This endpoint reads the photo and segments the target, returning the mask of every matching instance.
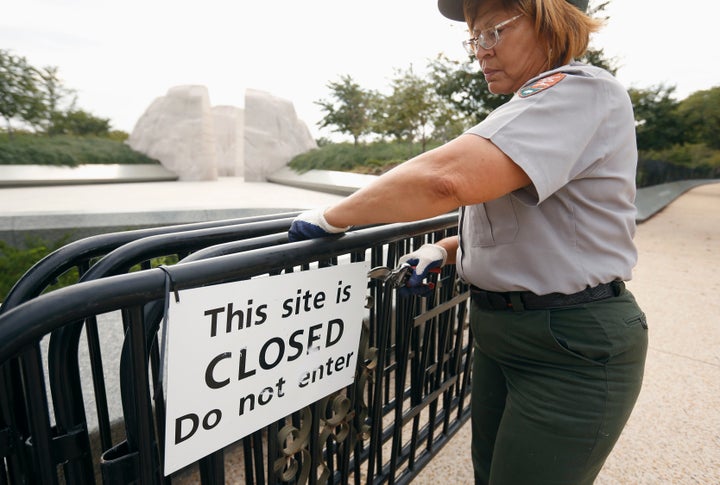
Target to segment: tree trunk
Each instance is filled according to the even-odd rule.
[[[5,118],[7,127],[7,131],[9,139],[10,140],[12,141],[14,138],[14,133],[12,128],[11,123],[9,118]]]

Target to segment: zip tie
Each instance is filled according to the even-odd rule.
[[[175,299],[176,303],[179,303],[179,294],[174,281],[168,267],[164,265],[161,265],[157,267],[162,270],[166,275],[165,282],[165,290],[168,295],[170,290],[170,286],[171,284]],[[167,309],[167,304],[166,307]]]
[[[165,368],[165,356],[167,340],[167,331],[169,307],[169,299],[171,288],[174,294],[176,303],[179,303],[179,295],[174,281],[168,267],[161,265],[157,267],[165,273],[164,285],[165,287],[164,310],[161,332],[159,372],[158,381],[154,391],[156,396],[157,396],[158,391],[163,389],[164,374]]]

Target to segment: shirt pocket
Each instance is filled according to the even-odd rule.
[[[484,247],[512,243],[516,239],[519,229],[517,217],[514,205],[510,196],[503,197],[486,203],[467,207],[466,219],[468,226],[468,234],[472,247]]]

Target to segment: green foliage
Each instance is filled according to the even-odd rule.
[[[583,56],[578,59],[581,62],[602,68],[615,75],[616,75],[618,68],[618,63],[617,58],[608,58],[602,48],[589,47]],[[597,4],[599,5],[589,5],[588,15],[604,22],[608,22],[609,18],[605,13],[606,6],[611,2],[608,1]]]
[[[412,68],[407,71],[397,70],[391,82],[392,93],[386,96],[376,92],[365,91],[348,76],[341,77],[341,81],[328,84],[335,102],[321,101],[317,102],[327,114],[318,125],[322,127],[335,126],[333,131],[352,135],[357,146],[360,136],[371,134],[386,138],[408,142],[420,142],[423,146],[431,139],[436,143],[449,141],[470,127],[482,121],[495,109],[509,100],[512,95],[495,95],[490,92],[475,58],[471,56],[459,61],[440,54],[428,64],[428,76],[423,78],[413,73]],[[608,59],[602,49],[589,49],[581,60],[606,69],[613,73],[617,71],[615,59]],[[608,1],[590,9],[590,15],[597,16],[603,13]],[[365,124],[369,116],[373,121],[371,125]]]
[[[589,48],[583,56],[578,60],[581,62],[602,68],[615,75],[618,69],[617,64],[617,58],[608,58],[603,49]]]
[[[352,136],[356,145],[358,144],[360,137],[370,132],[372,112],[377,105],[376,98],[376,93],[362,89],[349,75],[341,76],[340,81],[330,82],[327,86],[331,93],[332,100],[320,100],[316,102],[326,114],[318,124],[321,128],[334,127],[332,131]]]
[[[0,165],[16,164],[21,165],[32,164],[66,166],[75,166],[83,164],[155,164],[159,162],[131,149],[127,144],[104,137],[81,137],[66,135],[60,135],[51,137],[39,135],[25,134],[17,134],[11,139],[9,135],[0,133]]]
[[[0,303],[4,300],[17,281],[38,262],[51,253],[68,243],[67,237],[52,243],[38,238],[29,238],[21,249],[9,245],[3,241],[0,241]],[[56,278],[55,282],[43,291],[47,292],[77,283],[79,279],[77,268],[72,268]],[[150,268],[155,268],[161,265],[169,266],[178,263],[178,258],[175,254],[151,259],[148,263]],[[143,270],[143,265],[138,265],[131,267],[130,272]]]
[[[681,122],[676,113],[678,103],[672,96],[675,90],[674,86],[660,85],[646,89],[638,89],[632,88],[628,91],[633,105],[636,123],[636,130],[637,142],[639,150],[659,150],[669,148],[684,141],[685,135]]]
[[[396,71],[396,76],[392,81],[392,93],[383,100],[384,109],[376,111],[375,131],[382,135],[391,137],[399,141],[411,142],[415,140],[419,140],[424,150],[429,137],[429,132],[437,116],[437,107],[440,103],[429,81],[419,77],[411,68],[406,71]]]
[[[34,265],[43,258],[66,243],[66,241],[62,240],[51,243],[38,239],[29,239],[26,243],[24,248],[15,248],[0,240],[0,301],[3,301],[16,282]],[[79,276],[78,275],[77,269],[73,268],[57,278],[57,282],[47,289],[51,290],[77,282]]]
[[[637,177],[637,187],[642,187],[680,180],[720,178],[720,151],[703,144],[683,144],[660,150],[647,150],[639,152],[639,159]]]
[[[640,152],[640,159],[655,160],[662,160],[677,165],[691,168],[710,167],[720,170],[720,151],[701,143],[687,143],[689,144],[677,145],[666,149],[658,150],[645,150]]]
[[[150,261],[146,262],[150,269],[155,268],[159,266],[170,266],[176,264],[179,260],[178,255],[168,255],[151,259]],[[145,269],[143,264],[139,264],[132,266],[129,270],[129,272],[136,272]]]
[[[303,172],[314,169],[341,171],[353,171],[365,173],[373,173],[382,172],[384,168],[393,166],[417,155],[422,152],[422,145],[415,143],[411,144],[403,143],[390,143],[383,141],[356,146],[350,143],[329,144],[296,156],[288,165],[296,171]]]
[[[707,90],[697,91],[680,102],[677,107],[677,115],[683,128],[684,142],[701,143],[715,149],[720,149],[720,86]]]
[[[12,136],[13,129],[12,120],[23,120],[31,124],[36,124],[46,110],[42,99],[41,84],[41,78],[38,70],[31,66],[24,57],[15,55],[6,50],[0,49],[0,114],[5,120],[8,133]]]
[[[65,87],[62,82],[59,76],[59,68],[52,66],[43,69],[39,70],[39,76],[41,80],[40,88],[41,88],[40,96],[43,107],[42,115],[39,120],[31,123],[38,128],[38,131],[50,133],[61,133],[61,131],[53,131],[55,123],[64,117],[65,113],[64,108],[69,112],[73,110],[76,100],[74,91]]]
[[[110,130],[110,120],[96,117],[93,115],[82,110],[72,110],[65,112],[56,112],[51,115],[50,121],[50,125],[47,130],[47,134],[54,135],[63,134],[83,136],[87,135],[102,136],[108,137]]]
[[[129,134],[128,133],[121,130],[112,130],[108,133],[107,137],[108,139],[119,142],[123,142],[127,140],[129,138]]]
[[[483,120],[492,111],[510,99],[509,95],[500,96],[490,93],[475,60],[453,61],[441,54],[429,64],[429,77],[424,79],[409,71],[398,71],[391,81],[392,93],[386,96],[373,92],[374,101],[363,106],[367,108],[357,120],[372,116],[374,123],[362,132],[396,140],[395,144],[374,144],[354,147],[348,144],[331,145],[327,140],[321,140],[320,149],[300,156],[291,162],[292,167],[301,171],[312,169],[344,170],[380,173],[426,149],[425,140],[432,140],[433,147],[457,136],[469,127]],[[719,177],[718,162],[720,143],[720,87],[698,92],[679,102],[672,98],[676,87],[662,85],[644,89],[630,89],[629,94],[634,108],[638,147],[641,153],[638,171],[638,185],[643,186],[687,178]],[[590,48],[580,60],[616,73],[618,61],[607,58],[603,50]],[[345,93],[367,93],[346,76],[335,88],[345,87]],[[389,146],[407,147],[406,143],[420,141],[420,149],[414,152],[395,153]],[[346,101],[344,116],[351,120],[352,104]],[[597,13],[604,9],[606,2],[592,12]]]
[[[53,66],[38,68],[31,66],[25,58],[0,49],[0,115],[5,119],[7,132],[12,136],[14,129],[12,122],[19,123],[32,128],[36,131],[53,135],[62,134],[108,136],[110,131],[110,120],[98,117],[75,107],[76,99],[74,91],[65,87],[60,79],[58,68]]]
[[[675,88],[660,85],[646,90],[630,89],[629,93],[633,103],[637,125],[637,139],[639,151],[637,186],[645,186],[685,179],[720,178],[720,88],[699,91],[679,102],[672,98]]]
[[[440,55],[430,63],[430,81],[439,97],[444,101],[448,108],[456,112],[454,120],[459,120],[467,126],[476,124],[482,121],[495,109],[510,99],[511,95],[495,95],[490,92],[482,74],[479,70],[477,61],[470,57],[465,61],[453,61],[442,55]]]

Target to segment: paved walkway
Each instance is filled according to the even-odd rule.
[[[720,183],[695,188],[679,198],[653,218],[639,226],[636,239],[640,258],[629,286],[647,314],[650,328],[650,343],[643,389],[629,422],[595,485],[720,485],[720,297]],[[468,484],[473,482],[469,452],[470,426],[466,424],[413,483],[418,485],[453,484]]]

